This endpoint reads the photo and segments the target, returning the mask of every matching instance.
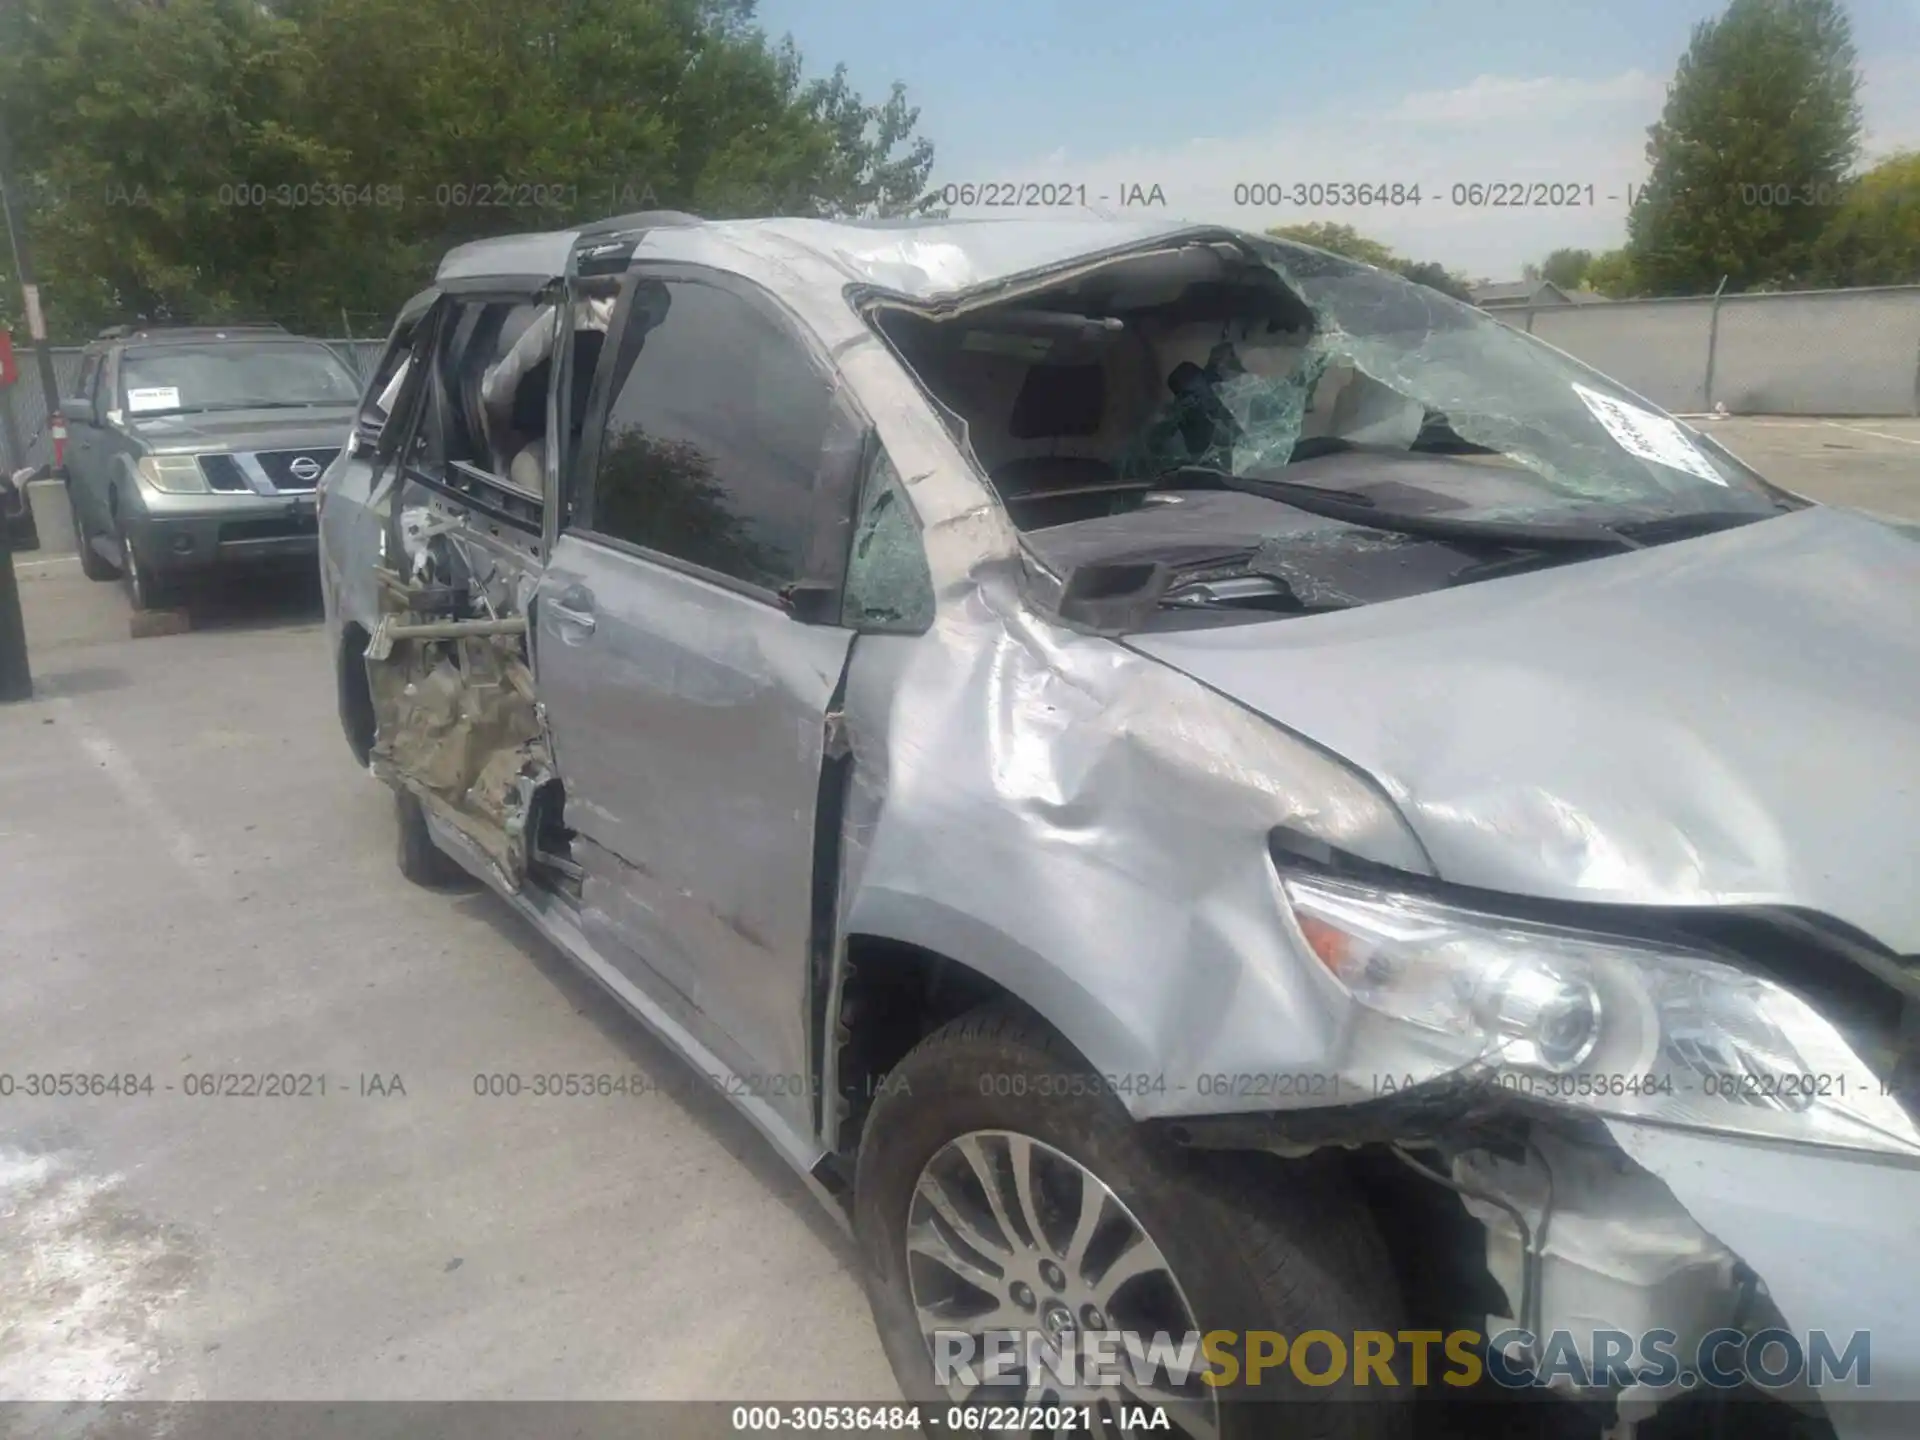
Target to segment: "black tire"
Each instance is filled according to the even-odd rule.
[[[76,499],[69,486],[68,501],[74,541],[83,574],[90,581],[109,582],[118,579],[120,572],[97,551],[92,543],[95,538],[86,526]]]
[[[476,882],[461,865],[437,846],[430,835],[421,803],[416,797],[404,791],[396,791],[397,861],[402,875],[416,885],[435,890],[461,890],[473,888]]]
[[[132,608],[138,612],[171,609],[176,602],[176,588],[166,573],[154,571],[150,565],[142,562],[137,548],[123,527],[119,534],[121,565],[119,573]]]
[[[1199,1330],[1274,1331],[1290,1337],[1312,1329],[1330,1331],[1351,1345],[1355,1331],[1399,1332],[1404,1309],[1383,1243],[1363,1202],[1332,1165],[1186,1151],[1132,1120],[1116,1097],[1095,1083],[1083,1058],[1025,1008],[996,1003],[965,1015],[924,1040],[884,1079],[864,1127],[855,1183],[855,1231],[876,1326],[903,1392],[912,1401],[944,1410],[953,1401],[938,1384],[909,1283],[906,1237],[909,1210],[923,1167],[951,1140],[975,1131],[1014,1131],[1061,1152],[1103,1182],[1163,1254]],[[1382,1386],[1301,1388],[1283,1368],[1265,1373],[1257,1390],[1225,1385],[1218,1390],[1220,1440],[1270,1440],[1274,1436],[1378,1440],[1410,1434],[1410,1391],[1392,1397]],[[1315,1351],[1314,1371],[1327,1367],[1327,1351]]]

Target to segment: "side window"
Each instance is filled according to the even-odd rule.
[[[377,361],[357,415],[356,424],[362,438],[370,443],[377,443],[391,418],[412,368],[412,352],[420,335],[420,326],[428,311],[424,310],[402,317]]]
[[[812,531],[814,488],[830,417],[831,382],[800,341],[767,309],[728,289],[691,280],[642,281],[623,336],[591,492],[588,520],[592,530],[761,587],[777,590],[803,576]]]
[[[97,418],[104,424],[108,415],[122,406],[124,402],[118,393],[120,381],[120,369],[117,352],[110,350],[103,354],[96,378],[94,394],[94,409]]]
[[[934,620],[935,600],[919,522],[892,462],[882,453],[866,478],[862,503],[849,554],[843,596],[842,622],[846,627],[872,632],[924,633]]]
[[[432,470],[463,463],[502,477],[526,475],[531,465],[532,488],[538,488],[540,447],[544,439],[545,396],[539,377],[529,375],[551,353],[553,307],[529,301],[479,300],[455,303],[442,318],[434,347],[428,389],[428,420],[416,437],[417,458]]]
[[[90,417],[95,410],[94,399],[101,363],[100,352],[89,352],[84,355],[73,393],[76,398],[82,402]]]

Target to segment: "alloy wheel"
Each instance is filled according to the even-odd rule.
[[[1012,1331],[1019,1339],[1013,1383],[947,1386],[957,1403],[1083,1408],[1094,1416],[1094,1434],[1130,1437],[1129,1412],[1163,1413],[1175,1434],[1194,1440],[1216,1440],[1221,1426],[1217,1399],[1201,1381],[1199,1360],[1184,1377],[1133,1360],[1138,1352],[1123,1343],[1118,1352],[1120,1383],[1095,1390],[1072,1368],[1035,1363],[1030,1343],[1063,1349],[1092,1332],[1120,1332],[1151,1346],[1162,1333],[1178,1349],[1199,1332],[1194,1312],[1166,1257],[1134,1214],[1099,1177],[1060,1150],[1018,1132],[981,1129],[945,1143],[923,1166],[910,1203],[905,1239],[907,1279],[929,1356],[938,1355],[936,1332],[973,1336],[976,1364],[982,1353],[981,1336]]]

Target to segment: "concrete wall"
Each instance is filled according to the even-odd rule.
[[[1591,364],[1670,411],[1697,413],[1722,403],[1735,414],[1894,416],[1920,415],[1920,285],[1822,291],[1618,302],[1489,312]]]
[[[1737,413],[1857,415],[1920,415],[1920,287],[1901,288],[1735,297],[1722,302],[1713,397]]]
[[[1646,301],[1544,308],[1532,312],[1532,334],[1579,358],[1668,410],[1695,413],[1709,408],[1705,387],[1711,316],[1710,308],[1691,301]]]

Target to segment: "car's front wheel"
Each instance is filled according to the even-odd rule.
[[[170,608],[174,601],[174,589],[168,577],[152,570],[143,561],[127,530],[122,526],[119,536],[121,559],[120,575],[133,610],[143,612]]]
[[[84,520],[79,502],[69,486],[69,507],[74,543],[83,574],[87,579],[98,582],[107,582],[118,578],[119,572],[95,547],[95,536]]]
[[[1270,1359],[1277,1337],[1328,1331],[1349,1348],[1357,1331],[1397,1332],[1403,1309],[1383,1244],[1361,1200],[1325,1165],[1187,1152],[1139,1125],[1064,1040],[1027,1011],[992,1005],[954,1022],[923,1041],[884,1079],[864,1129],[856,1176],[855,1221],[875,1323],[904,1394],[927,1405],[1070,1407],[1104,1435],[1132,1434],[1142,1415],[1166,1417],[1171,1433],[1195,1440],[1263,1440],[1278,1433],[1371,1440],[1405,1434],[1410,1411],[1379,1388],[1353,1387],[1351,1372],[1324,1384],[1330,1351],[1315,1351],[1306,1384],[1283,1364],[1267,1369],[1251,1389],[1200,1348],[1200,1337],[1224,1330],[1238,1369],[1260,1331]],[[985,1384],[987,1359],[997,1348],[1009,1383]],[[1164,1336],[1168,1365],[1140,1360]],[[1095,1359],[1092,1375],[1065,1362],[1068,1351]]]

